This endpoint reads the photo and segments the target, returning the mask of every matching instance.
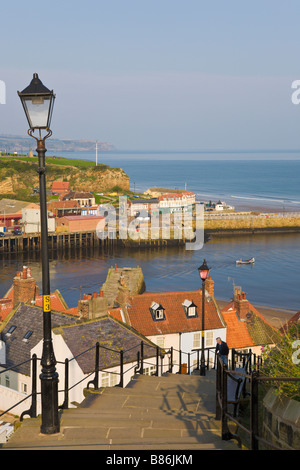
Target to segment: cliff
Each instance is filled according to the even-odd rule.
[[[100,164],[96,166],[93,162],[70,160],[50,157],[46,159],[46,174],[47,190],[51,191],[52,181],[69,181],[72,189],[77,190],[88,190],[94,192],[100,192],[112,189],[117,186],[125,191],[129,191],[129,178],[121,168],[115,168]],[[33,157],[24,158],[4,157],[0,157],[0,194],[17,194],[21,192],[30,194],[34,188],[39,187],[39,180],[37,172],[38,165],[37,158]]]

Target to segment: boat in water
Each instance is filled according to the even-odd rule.
[[[255,258],[250,258],[252,259],[244,260],[238,260],[237,259],[236,264],[254,264],[255,262]]]

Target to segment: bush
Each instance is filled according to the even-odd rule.
[[[265,347],[262,354],[263,360],[263,366],[261,370],[264,376],[275,377],[295,377],[300,379],[300,324],[298,323],[285,330],[281,341],[274,348]],[[285,382],[281,381],[275,382],[277,387],[275,393],[280,397],[284,396],[295,400],[300,401],[300,380],[298,381],[291,381]]]

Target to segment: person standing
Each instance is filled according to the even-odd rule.
[[[216,348],[216,353],[219,353],[222,361],[224,365],[228,368],[228,357],[229,349],[227,344],[224,340],[223,342],[219,336],[218,338],[216,338],[217,343]]]

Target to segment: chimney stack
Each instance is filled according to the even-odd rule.
[[[82,300],[78,302],[79,317],[86,319],[92,319],[100,317],[106,314],[108,306],[107,299],[103,296],[103,291],[100,291],[100,294],[93,292],[93,294],[83,294]]]
[[[15,277],[13,280],[13,303],[14,307],[18,302],[25,302],[23,303],[34,301],[38,293],[38,288],[33,277],[31,277],[31,269],[25,266],[23,266],[22,272],[17,272]]]
[[[246,298],[246,293],[242,291],[241,292],[241,288],[237,288],[235,291],[234,300],[234,305],[237,311],[240,320],[244,320],[243,321],[247,320],[247,315],[249,312],[249,302]]]
[[[214,282],[211,277],[212,276],[208,276],[205,282],[205,289],[210,297],[214,297]]]

